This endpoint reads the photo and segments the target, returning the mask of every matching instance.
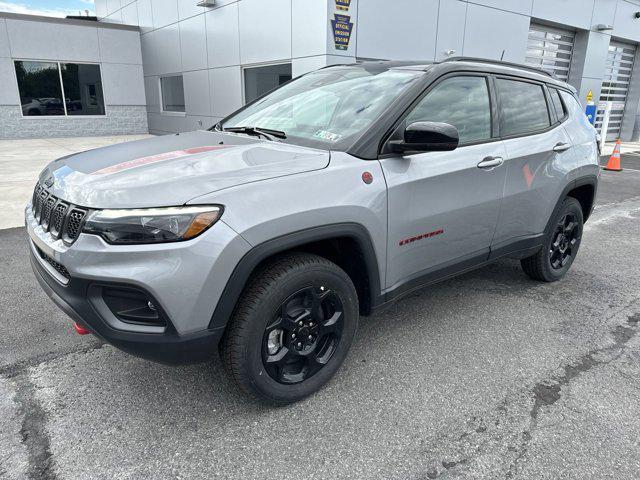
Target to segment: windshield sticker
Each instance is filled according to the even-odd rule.
[[[163,153],[151,156],[143,157],[131,160],[104,168],[93,172],[93,174],[99,175],[115,173],[150,164],[194,155],[210,151],[226,148],[228,146],[207,146],[197,147]]]
[[[332,142],[336,142],[340,140],[342,137],[342,135],[323,130],[318,130],[314,135],[314,137],[323,140]]]

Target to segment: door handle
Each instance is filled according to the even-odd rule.
[[[553,151],[558,152],[563,152],[568,150],[572,147],[571,146],[570,144],[560,142],[553,147]]]
[[[491,169],[499,166],[503,164],[503,162],[504,162],[502,157],[496,157],[490,156],[485,158],[481,161],[481,162],[477,164],[477,167],[483,169]]]

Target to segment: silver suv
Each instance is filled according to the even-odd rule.
[[[157,362],[180,363],[210,359],[218,347],[228,373],[243,390],[275,404],[294,402],[316,391],[334,375],[349,352],[359,319],[414,290],[507,256],[521,259],[523,269],[533,279],[550,282],[564,277],[579,250],[583,224],[592,211],[599,177],[597,136],[582,110],[573,88],[542,71],[505,63],[459,58],[437,64],[376,62],[328,67],[302,76],[237,111],[207,131],[158,137],[85,152],[54,161],[41,174],[26,214],[32,265],[37,279],[53,301],[75,321],[79,333],[91,333],[125,351]]]

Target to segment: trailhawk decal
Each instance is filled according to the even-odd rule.
[[[444,229],[438,229],[438,230],[420,235],[402,240],[399,243],[400,246],[402,246],[421,240],[434,237],[435,236],[440,235],[444,233]]]
[[[164,153],[135,159],[101,169],[92,173],[97,175],[110,174],[115,173],[150,164],[189,156],[211,151],[227,148],[229,146],[218,146],[208,146],[196,147],[168,152]]]

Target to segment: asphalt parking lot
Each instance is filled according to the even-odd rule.
[[[174,369],[133,358],[92,338],[75,335],[69,319],[52,304],[38,286],[30,271],[23,227],[0,231],[0,479],[178,478],[263,479],[430,479],[434,478],[515,479],[638,479],[640,470],[640,171],[627,167],[622,173],[603,172],[597,209],[585,229],[581,251],[567,279],[551,285],[528,280],[516,261],[506,260],[417,293],[376,316],[362,320],[355,346],[339,374],[318,394],[296,405],[271,409],[245,399],[225,378],[219,361]]]

